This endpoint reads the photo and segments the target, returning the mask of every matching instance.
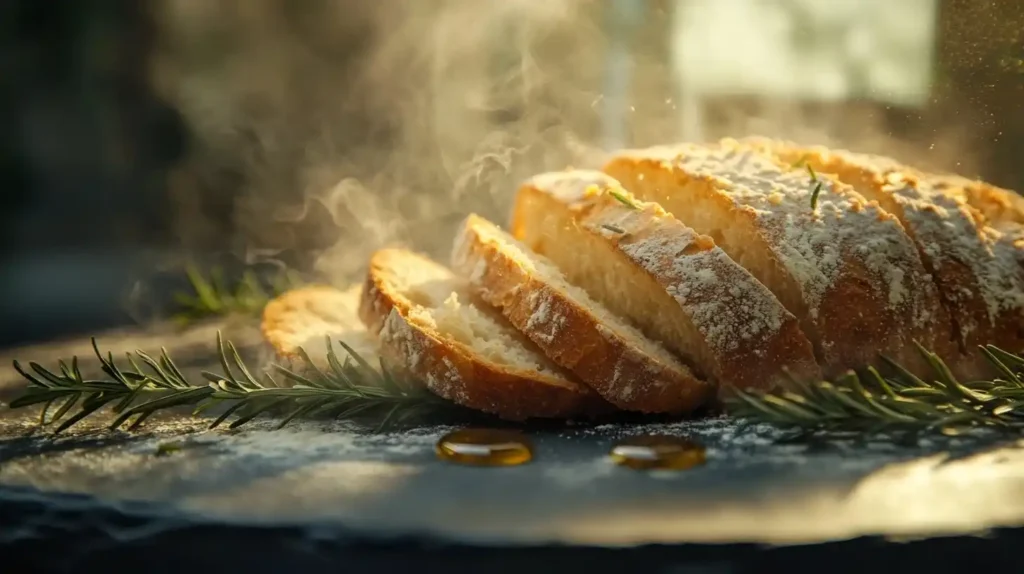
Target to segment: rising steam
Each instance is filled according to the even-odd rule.
[[[598,165],[603,152],[602,121],[610,29],[624,36],[631,50],[628,145],[667,143],[684,133],[668,51],[663,50],[671,3],[655,3],[637,29],[623,30],[609,13],[615,2],[588,0],[310,0],[305,2],[228,0],[166,0],[158,14],[165,42],[156,63],[158,85],[188,120],[198,146],[175,177],[183,240],[188,248],[230,241],[235,250],[264,259],[287,250],[309,254],[308,263],[339,285],[356,279],[372,250],[384,245],[404,245],[446,259],[454,227],[471,210],[503,224],[516,186],[529,175],[545,170]],[[964,154],[942,143],[958,141],[928,133],[923,141],[940,143],[938,148],[893,138],[870,109],[818,112],[787,102],[752,105],[727,103],[707,111],[705,138],[756,133],[893,153],[906,160],[954,158],[969,172]]]

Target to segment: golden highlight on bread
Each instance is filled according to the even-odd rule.
[[[726,253],[772,291],[783,305],[799,319],[804,332],[811,340],[827,375],[834,376],[853,366],[876,364],[880,348],[901,362],[920,363],[914,340],[928,346],[949,339],[948,326],[938,316],[938,296],[916,251],[896,217],[867,201],[848,186],[824,177],[814,181],[804,169],[787,169],[753,151],[722,144],[705,146],[687,145],[626,151],[616,154],[603,169],[639,198],[655,202],[700,233],[711,236]],[[811,207],[811,194],[819,190],[817,206]]]

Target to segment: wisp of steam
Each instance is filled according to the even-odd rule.
[[[585,0],[310,0],[299,3],[282,0],[164,0],[158,13],[164,44],[155,62],[157,84],[187,119],[197,144],[188,162],[173,175],[185,248],[226,240],[251,258],[268,259],[288,249],[307,253],[309,265],[340,286],[357,279],[372,251],[384,245],[403,245],[445,260],[455,226],[471,211],[503,224],[516,186],[529,175],[546,170],[597,166],[610,146],[668,143],[685,135],[690,111],[679,97],[680,82],[671,61],[673,2],[650,2],[640,14],[629,2]],[[949,166],[970,173],[970,159],[955,146],[955,125],[922,141],[900,140],[886,132],[874,111],[853,106],[814,111],[792,102],[763,100],[754,105],[725,104],[705,107],[701,138],[755,134],[784,137],[896,155],[906,161]]]

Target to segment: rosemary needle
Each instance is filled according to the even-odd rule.
[[[609,190],[608,193],[619,202],[628,207],[634,210],[638,210],[639,208],[632,200],[620,192],[616,190]]]
[[[822,189],[822,184],[812,166],[803,159],[801,161],[806,168],[814,185],[811,196],[811,209],[812,211],[816,209],[819,196]]]
[[[816,183],[811,195],[811,207],[812,211],[816,209],[819,195],[822,189],[822,184],[820,181]]]

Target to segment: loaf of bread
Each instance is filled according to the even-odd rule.
[[[914,241],[921,259],[938,289],[943,311],[948,311],[950,327],[956,349],[934,349],[946,357],[959,375],[969,377],[979,376],[986,363],[976,349],[978,345],[992,344],[1009,349],[1024,349],[1024,341],[1021,337],[1021,318],[1024,313],[1024,281],[1012,250],[1000,238],[1001,234],[989,225],[986,216],[969,203],[970,193],[963,188],[952,187],[952,181],[947,181],[945,189],[936,188],[934,180],[889,158],[829,149],[819,146],[799,146],[790,142],[750,138],[744,143],[789,164],[803,163],[822,173],[846,183],[899,219],[910,238]]]
[[[616,152],[600,170],[569,170],[535,175],[517,189],[508,229],[470,213],[457,231],[448,267],[410,250],[386,247],[372,255],[364,283],[348,287],[311,286],[287,292],[265,306],[262,325],[265,338],[283,360],[294,360],[302,348],[313,360],[324,354],[327,336],[344,341],[371,364],[381,363],[447,400],[508,419],[595,417],[618,410],[686,415],[714,402],[719,392],[732,388],[770,388],[884,364],[882,354],[915,371],[926,372],[917,344],[938,353],[959,377],[998,376],[976,351],[978,345],[993,344],[1013,352],[1024,352],[1024,201],[1012,191],[954,175],[929,173],[889,158],[765,138],[753,137]]]
[[[717,245],[774,293],[783,306],[800,319],[803,330],[810,339],[827,376],[836,375],[851,367],[876,363],[880,349],[906,365],[921,362],[913,341],[932,347],[949,339],[948,321],[942,321],[937,294],[916,251],[897,218],[838,181],[823,177],[814,182],[803,169],[785,168],[758,152],[725,143],[708,146],[687,145],[620,152],[603,169],[643,200],[659,202],[669,212],[704,235],[712,237]],[[811,197],[817,189],[818,200],[812,209]]]

